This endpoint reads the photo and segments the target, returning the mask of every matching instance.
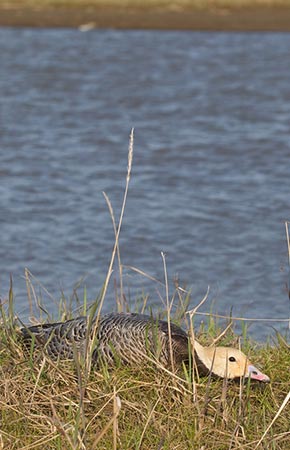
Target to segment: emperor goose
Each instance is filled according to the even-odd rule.
[[[125,364],[140,366],[148,359],[156,359],[166,367],[171,367],[170,346],[172,350],[174,367],[178,367],[183,362],[189,362],[190,348],[188,335],[184,330],[170,322],[170,335],[167,321],[155,319],[148,315],[119,313],[110,313],[100,317],[98,324],[95,328],[96,318],[92,322],[91,330],[96,328],[95,341],[92,354],[92,359],[94,363],[102,360],[111,365],[118,361]],[[88,317],[80,317],[63,322],[39,325],[22,328],[21,331],[25,345],[30,345],[33,336],[35,349],[43,349],[51,359],[73,359],[76,351],[84,353],[86,347],[89,321]],[[248,359],[246,355],[238,349],[227,347],[205,347],[194,340],[195,363],[200,376],[211,374],[223,378],[234,379],[243,377],[264,382],[270,382],[269,377],[256,368]]]

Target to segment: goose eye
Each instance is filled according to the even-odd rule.
[[[231,362],[235,362],[236,361],[235,357],[231,356],[230,358],[229,356],[229,361]]]

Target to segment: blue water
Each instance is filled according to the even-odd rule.
[[[290,146],[290,85],[289,80],[290,34],[257,34],[96,30],[86,33],[75,30],[2,29],[0,31],[0,92],[1,98],[0,135],[0,294],[2,301],[7,300],[10,274],[13,275],[16,311],[24,321],[30,314],[23,271],[27,267],[48,291],[50,296],[34,281],[35,290],[50,313],[57,316],[57,305],[62,294],[69,299],[77,282],[81,280],[78,294],[81,301],[85,285],[89,302],[97,297],[104,282],[114,242],[114,233],[103,191],[109,196],[118,222],[126,175],[128,141],[131,128],[135,128],[133,169],[120,242],[121,259],[124,265],[134,267],[159,280],[165,281],[161,251],[166,254],[170,296],[174,291],[174,278],[178,277],[179,285],[191,291],[191,307],[197,304],[210,286],[209,298],[203,310],[208,311],[214,301],[214,312],[227,315],[233,306],[233,316],[286,319],[290,314],[287,287],[289,273],[284,221],[290,220],[290,185],[289,168]],[[160,308],[165,298],[165,287],[124,267],[124,294],[132,306],[141,295],[148,295],[148,304]],[[288,323],[278,321],[271,323],[251,323],[250,335],[261,340],[274,333],[271,325],[284,333]],[[105,310],[115,309],[115,280],[118,284],[118,272],[115,267],[104,306]]]

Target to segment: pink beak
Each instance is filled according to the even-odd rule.
[[[249,365],[248,368],[249,373],[248,377],[252,379],[252,380],[256,380],[258,381],[267,383],[270,382],[270,378],[266,375],[259,371],[255,366],[251,365]]]

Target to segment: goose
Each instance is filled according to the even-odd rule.
[[[188,334],[181,328],[173,323],[168,326],[168,322],[155,319],[148,315],[129,313],[109,313],[100,317],[96,326],[96,318],[92,322],[91,330],[96,328],[95,342],[92,354],[93,363],[104,361],[109,365],[114,365],[116,361],[133,366],[143,366],[147,359],[156,360],[167,368],[171,367],[172,358],[175,367],[181,366],[182,362],[188,363],[190,358],[190,348]],[[85,315],[63,322],[44,324],[27,327],[20,329],[25,346],[30,346],[32,341],[35,349],[44,350],[51,359],[73,359],[76,351],[84,354],[87,340],[89,319]],[[205,376],[211,374],[217,377],[231,379],[248,378],[262,382],[269,382],[270,378],[255,367],[244,353],[237,349],[228,347],[205,347],[194,340],[194,358],[199,376]]]

